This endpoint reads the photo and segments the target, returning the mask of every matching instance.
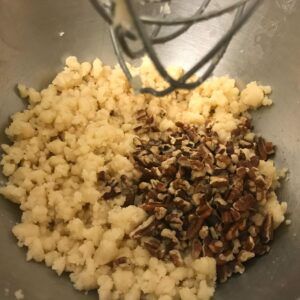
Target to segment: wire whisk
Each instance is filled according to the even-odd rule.
[[[198,8],[195,13],[187,17],[172,17],[170,9],[171,0],[90,0],[96,10],[110,26],[110,33],[113,47],[119,63],[122,69],[130,83],[135,86],[135,77],[133,76],[126,63],[126,57],[133,59],[137,59],[145,55],[149,57],[160,75],[168,84],[168,87],[158,90],[152,87],[137,87],[138,92],[151,94],[155,96],[164,96],[172,92],[177,89],[186,89],[191,90],[198,86],[210,76],[223,56],[232,38],[252,14],[261,0],[239,0],[232,4],[228,4],[220,9],[208,10],[212,0],[201,0]],[[176,80],[170,75],[160,60],[154,48],[154,45],[166,43],[180,36],[195,24],[206,21],[234,11],[235,13],[231,26],[207,53],[195,64],[180,77]],[[154,3],[160,4],[160,12],[159,16],[145,15],[140,13],[139,5],[150,6]],[[208,66],[201,76],[191,82],[191,77],[208,64]],[[163,27],[175,28],[171,33],[161,34]],[[138,42],[141,44],[139,50],[132,46]]]

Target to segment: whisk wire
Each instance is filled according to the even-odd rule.
[[[139,92],[152,94],[156,96],[164,96],[172,92],[177,89],[192,89],[196,87],[209,77],[216,67],[223,56],[233,36],[247,20],[253,12],[258,4],[261,0],[240,0],[219,10],[214,10],[206,13],[205,11],[212,0],[204,0],[202,4],[191,17],[168,18],[166,13],[163,13],[162,17],[139,16],[133,0],[116,0],[124,2],[131,20],[131,29],[125,28],[120,24],[114,24],[113,17],[114,3],[106,7],[97,0],[90,0],[98,12],[110,26],[110,33],[114,50],[120,65],[128,80],[132,83],[134,79],[126,63],[124,55],[132,59],[135,59],[147,54],[151,60],[160,75],[170,85],[166,88],[161,90],[157,90],[151,87],[138,87]],[[158,57],[154,49],[154,45],[164,43],[174,39],[189,29],[193,24],[220,16],[236,9],[236,13],[232,24],[228,31],[221,37],[208,53],[178,79],[174,79],[167,71]],[[162,26],[177,26],[182,25],[179,29],[163,36],[158,36]],[[211,62],[202,75],[190,83],[190,78],[194,75],[209,62]],[[132,50],[128,40],[135,41],[141,41],[142,47],[137,50]],[[153,26],[150,35],[145,28],[150,25]],[[157,2],[162,2],[162,0],[157,0]]]

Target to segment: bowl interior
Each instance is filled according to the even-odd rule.
[[[255,80],[273,87],[274,106],[254,113],[256,131],[262,133],[278,146],[276,158],[277,166],[289,168],[289,180],[283,182],[280,194],[281,199],[288,202],[292,225],[288,226],[283,225],[276,233],[274,244],[270,254],[250,263],[245,274],[234,278],[217,289],[216,299],[242,299],[247,300],[268,298],[274,300],[280,299],[293,300],[300,298],[300,286],[298,282],[300,274],[300,262],[298,255],[300,248],[300,218],[300,161],[299,157],[300,143],[300,61],[299,57],[300,49],[300,2],[295,0],[265,0],[254,15],[233,40],[226,54],[216,70],[215,75],[227,74],[236,79],[239,85]],[[39,89],[45,87],[63,66],[64,58],[71,54],[78,56],[80,60],[90,60],[98,56],[108,65],[116,62],[110,42],[107,27],[86,0],[67,0],[63,1],[39,0],[18,1],[0,0],[0,144],[7,141],[3,133],[11,114],[22,109],[24,105],[15,92],[15,83],[22,83]],[[14,299],[13,292],[21,288],[24,292],[26,299],[38,300],[61,299],[82,299],[83,295],[73,289],[66,274],[60,278],[52,271],[41,264],[25,262],[25,250],[18,248],[15,238],[11,235],[11,227],[19,221],[20,215],[17,206],[0,198],[0,299],[4,297],[6,288],[10,290],[10,295],[4,299]],[[172,64],[190,66],[211,47],[230,19],[217,20],[208,26],[199,25],[177,40],[157,49],[165,64]],[[177,11],[187,13],[197,5],[197,0],[185,2],[177,1]],[[90,292],[84,299],[97,299],[96,293]],[[61,37],[59,32],[65,32]]]

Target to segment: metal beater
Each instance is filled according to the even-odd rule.
[[[210,76],[224,54],[233,36],[242,26],[253,12],[258,4],[261,0],[239,0],[232,4],[223,5],[223,8],[215,10],[208,10],[212,0],[207,0],[199,1],[199,6],[195,13],[187,17],[172,17],[170,5],[173,0],[90,0],[96,10],[110,26],[110,33],[114,49],[119,63],[127,78],[132,85],[138,92],[151,94],[157,96],[163,96],[172,92],[177,89],[193,89],[199,85]],[[232,25],[216,43],[209,52],[205,55],[192,67],[179,78],[175,79],[171,77],[159,59],[153,45],[166,43],[178,37],[185,32],[192,26],[197,23],[206,21],[234,11],[235,12]],[[161,76],[169,85],[166,89],[158,90],[151,87],[143,87],[137,84],[136,78],[133,76],[125,62],[126,56],[131,59],[136,59],[146,55],[148,56]],[[156,4],[160,5],[160,16],[144,15],[140,13],[142,6],[152,6]],[[209,64],[201,76],[191,82],[190,78],[207,64]],[[175,28],[171,33],[161,34],[161,29],[166,26]],[[141,45],[139,49],[133,47],[138,41]]]

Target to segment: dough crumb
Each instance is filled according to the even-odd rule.
[[[15,298],[18,300],[21,300],[25,298],[24,295],[23,291],[21,290],[23,289],[18,289],[20,290],[15,291],[14,296],[15,294]]]

